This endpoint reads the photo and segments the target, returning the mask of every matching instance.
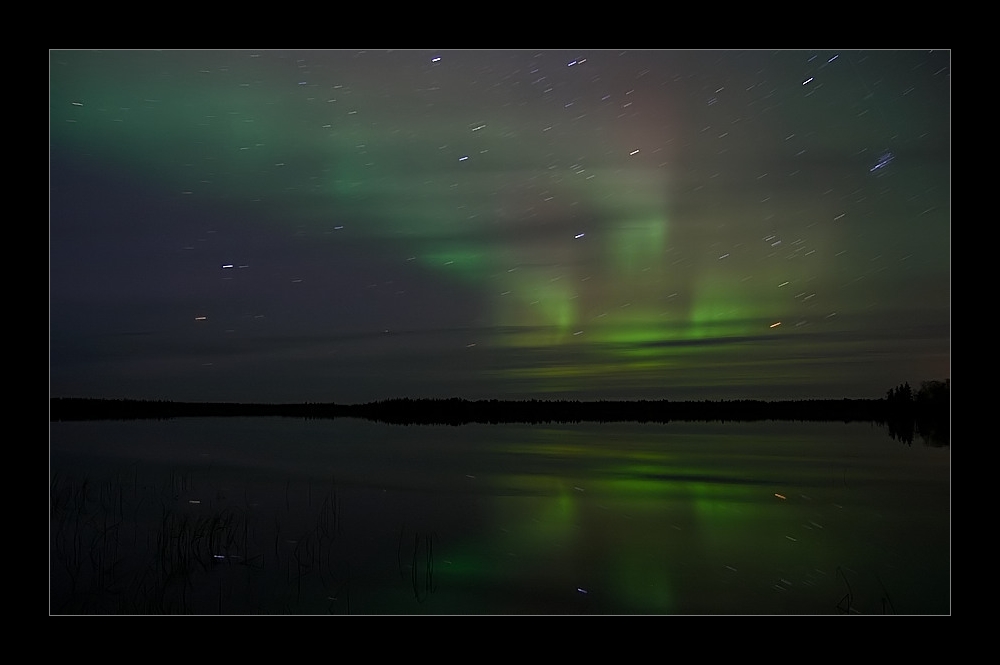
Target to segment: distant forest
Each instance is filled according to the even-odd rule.
[[[949,380],[923,382],[917,391],[907,383],[891,388],[882,399],[767,401],[754,400],[673,402],[665,400],[609,401],[521,400],[410,399],[402,398],[351,405],[330,403],[274,404],[153,401],[120,399],[50,398],[50,421],[165,419],[188,417],[285,417],[311,419],[358,418],[397,425],[445,425],[521,423],[534,424],[557,423],[614,422],[663,423],[674,421],[767,421],[868,422],[887,427],[891,436],[908,444],[919,436],[927,445],[950,445],[950,384]]]

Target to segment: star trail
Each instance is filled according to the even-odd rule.
[[[889,386],[950,376],[950,51],[274,50],[50,51],[50,391],[53,396],[265,402],[357,402],[394,397],[609,399],[772,399],[881,397]]]

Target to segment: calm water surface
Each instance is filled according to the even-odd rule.
[[[870,424],[748,423],[396,426],[351,419],[323,420],[250,418],[51,423],[50,612],[76,614],[921,614],[950,614],[950,448],[902,444]]]

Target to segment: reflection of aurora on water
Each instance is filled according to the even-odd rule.
[[[119,394],[124,375],[148,397],[255,400],[232,392],[267,386],[286,399],[360,401],[396,395],[529,396],[608,391],[608,397],[757,397],[839,397],[877,397],[887,384],[944,377],[948,373],[949,265],[948,114],[929,102],[948,90],[943,77],[879,83],[880,77],[921,54],[854,58],[846,69],[838,58],[802,53],[597,52],[588,57],[522,52],[110,52],[53,52],[50,138],[53,146],[53,337],[75,337],[73,312],[123,297],[143,303],[141,312],[109,303],[107,316],[85,317],[100,337],[150,331],[154,336],[86,349],[110,375],[97,387],[94,371],[54,366],[55,385],[70,393]],[[894,145],[912,145],[871,160],[885,125],[859,111],[877,90],[880,119],[905,111]]]
[[[477,475],[468,482],[479,491],[502,498],[489,502],[492,538],[480,544],[477,554],[462,552],[466,565],[454,571],[456,575],[530,578],[529,570],[547,569],[544,586],[577,590],[581,611],[658,613],[693,612],[773,612],[768,603],[799,602],[806,595],[840,588],[833,579],[837,561],[854,560],[852,539],[841,537],[839,529],[874,528],[845,487],[829,482],[837,451],[827,450],[830,460],[804,463],[803,450],[813,450],[811,434],[790,440],[765,434],[731,440],[722,456],[714,438],[698,434],[664,438],[664,431],[635,428],[629,434],[619,431],[598,443],[581,429],[552,428],[536,430],[521,447],[511,443],[501,448],[513,468],[507,473]],[[535,598],[528,592],[523,601],[528,607]]]

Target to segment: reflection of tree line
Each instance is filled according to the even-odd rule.
[[[911,443],[915,435],[920,436],[928,445],[948,445],[950,441],[950,414],[951,410],[950,389],[950,378],[943,381],[924,381],[915,393],[907,382],[888,391],[884,400],[886,411],[885,423],[888,427],[891,436],[907,443]]]
[[[56,398],[50,399],[50,421],[124,419],[165,419],[183,417],[257,417],[268,416],[325,419],[342,417],[359,418],[394,424],[412,424],[529,423],[636,422],[663,423],[674,421],[815,421],[869,422],[888,427],[891,437],[910,444],[917,435],[930,445],[948,445],[950,441],[950,380],[925,382],[915,393],[907,383],[893,388],[881,399],[804,400],[771,402],[755,400],[675,402],[664,400],[612,401],[484,400],[399,398],[353,405],[326,403],[276,404],[204,403],[135,400]]]

